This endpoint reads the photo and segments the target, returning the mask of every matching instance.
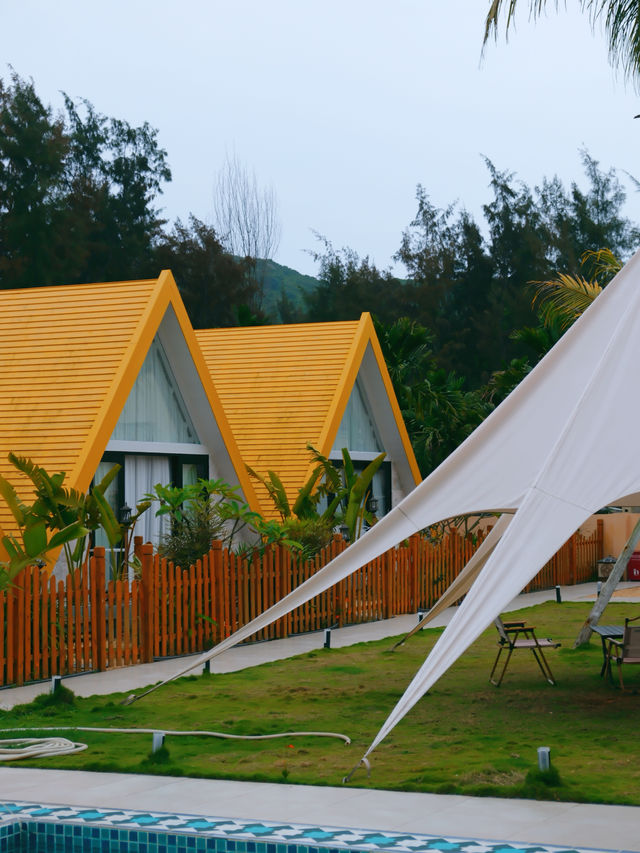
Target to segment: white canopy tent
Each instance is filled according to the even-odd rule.
[[[640,397],[634,383],[640,367],[640,256],[639,252],[529,375],[447,460],[365,535],[300,587],[172,678],[177,677],[222,652],[334,584],[413,533],[445,518],[484,511],[512,513],[510,523],[499,524],[473,568],[483,564],[457,612],[367,751],[366,756],[513,599],[571,535],[594,511],[607,504],[640,504],[640,459],[633,453],[640,421]]]

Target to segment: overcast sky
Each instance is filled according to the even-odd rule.
[[[575,0],[568,0],[569,11],[550,12],[542,22],[528,23],[524,0],[516,29],[507,42],[490,43],[481,61],[483,25],[489,0],[135,0],[93,3],[86,0],[0,0],[0,60],[4,77],[10,64],[21,77],[32,77],[41,98],[58,108],[62,105],[60,91],[90,100],[99,112],[140,125],[145,120],[159,130],[159,142],[168,152],[173,178],[160,200],[167,218],[187,217],[190,212],[211,222],[213,181],[228,152],[232,152],[277,192],[283,227],[277,261],[313,275],[317,268],[307,252],[315,248],[314,229],[339,247],[348,246],[386,268],[416,210],[415,186],[422,182],[435,204],[443,207],[456,200],[477,216],[490,196],[482,154],[532,184],[557,173],[566,183],[583,180],[579,151],[584,146],[602,165],[640,176],[640,105],[640,97],[608,66],[605,39],[592,33]],[[640,195],[630,185],[627,215],[640,222]]]

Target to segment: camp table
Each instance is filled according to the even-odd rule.
[[[602,678],[605,673],[607,665],[607,640],[613,638],[619,639],[623,637],[624,633],[624,627],[617,625],[598,625],[593,628],[593,632],[600,635],[602,645],[603,657],[603,663],[600,674]]]

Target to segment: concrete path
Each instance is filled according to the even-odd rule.
[[[63,681],[76,695],[84,697],[115,692],[133,692],[161,681],[187,665],[190,659],[197,660],[198,654],[190,657],[173,658],[135,666],[118,668],[104,672],[65,677]],[[324,632],[314,632],[284,639],[239,646],[231,649],[211,662],[211,671],[223,673],[235,671],[273,661],[284,659],[322,647],[324,640]],[[331,645],[336,648],[402,635],[414,627],[417,621],[417,615],[405,615],[386,620],[332,630]],[[8,710],[15,705],[30,702],[36,696],[49,690],[48,681],[15,688],[0,689],[0,710]],[[561,587],[562,601],[594,601],[596,594],[596,583]],[[556,598],[554,589],[518,595],[506,610],[513,610],[535,605]],[[640,583],[620,583],[615,594],[615,600],[640,601]],[[440,627],[447,624],[457,608],[450,608],[433,620],[430,627]]]
[[[147,776],[12,768],[0,768],[0,800],[25,800],[30,802],[187,813],[215,817],[276,821],[331,827],[346,827],[517,842],[622,851],[640,851],[640,807],[590,805],[367,790],[350,787],[320,787]]]
[[[375,791],[351,787],[321,787],[246,783],[226,781],[33,769],[11,766],[0,767],[0,800],[26,800],[30,802],[153,810],[229,817],[436,834],[614,850],[640,851],[640,808]],[[162,679],[184,665],[185,658],[64,679],[71,689],[80,696],[133,691]],[[214,671],[227,672],[307,652],[322,645],[324,636],[321,632],[232,649],[212,663]],[[399,635],[416,625],[416,616],[405,616],[366,625],[333,630],[331,641],[334,648]],[[0,707],[8,709],[48,689],[46,683],[0,691]],[[562,600],[589,601],[595,598],[596,584],[561,588]],[[508,609],[517,609],[555,598],[554,590],[518,596]],[[639,584],[621,584],[615,600],[639,601]],[[433,622],[436,626],[448,623],[452,609]]]

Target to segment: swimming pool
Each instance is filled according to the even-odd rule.
[[[106,853],[174,853],[178,851],[212,851],[216,853],[344,853],[348,851],[379,851],[383,853],[519,853],[586,853],[587,849],[436,836],[408,833],[376,832],[371,830],[232,819],[167,813],[51,805],[0,801],[0,850],[4,853],[78,853],[85,850]]]

